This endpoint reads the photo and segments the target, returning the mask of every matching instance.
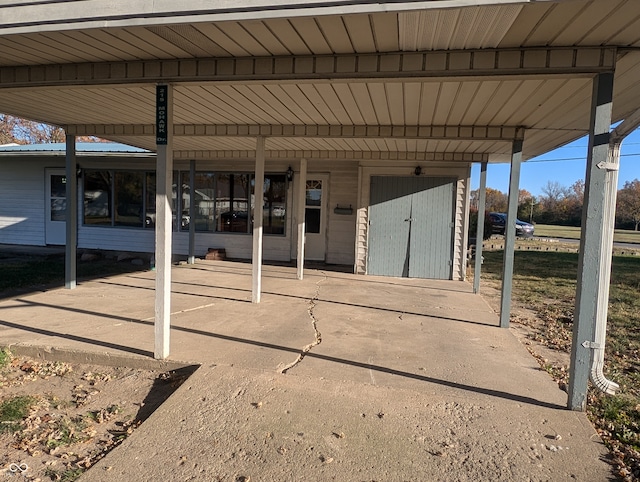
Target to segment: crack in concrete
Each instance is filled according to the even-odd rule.
[[[318,320],[315,316],[314,311],[319,298],[320,288],[320,284],[327,279],[326,273],[322,272],[324,278],[320,280],[316,283],[316,291],[314,296],[309,301],[307,312],[311,320],[311,324],[314,331],[315,340],[311,343],[303,347],[297,358],[291,363],[282,367],[278,368],[278,372],[285,375],[287,371],[298,365],[311,350],[322,342],[322,337],[317,325]]]

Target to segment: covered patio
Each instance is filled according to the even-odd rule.
[[[612,392],[617,388],[602,376],[612,227],[620,143],[640,122],[640,5],[634,0],[475,0],[371,2],[353,1],[293,2],[245,1],[229,7],[226,2],[196,2],[188,6],[159,3],[140,5],[117,0],[106,9],[97,2],[27,2],[3,7],[0,29],[0,111],[62,126],[67,133],[66,200],[67,287],[75,287],[75,258],[80,221],[76,136],[96,136],[157,151],[157,189],[154,208],[156,272],[153,351],[147,338],[136,349],[166,359],[180,344],[172,315],[180,317],[178,293],[171,293],[173,243],[171,202],[174,161],[195,174],[197,164],[252,172],[255,186],[263,186],[268,167],[281,174],[295,170],[295,205],[281,255],[297,261],[297,279],[304,278],[305,249],[310,245],[305,226],[305,188],[309,173],[331,179],[332,201],[320,260],[352,263],[354,273],[371,274],[374,241],[383,238],[370,227],[374,215],[374,196],[391,192],[371,192],[375,177],[444,179],[448,217],[420,232],[429,247],[439,231],[446,232],[438,254],[421,248],[419,254],[443,261],[449,279],[465,279],[469,176],[471,163],[511,162],[512,170],[507,225],[516,218],[520,162],[588,134],[589,146],[569,402],[570,409],[585,410],[588,375],[604,390]],[[252,261],[251,302],[262,302],[263,216],[255,207],[251,239],[244,237],[244,248]],[[509,325],[514,234],[507,230],[500,327]],[[411,203],[407,213],[395,217],[411,243],[411,224],[428,217],[413,214]],[[90,227],[98,240],[109,234],[125,240],[131,231],[118,231],[110,218],[108,227]],[[189,228],[189,256],[193,259],[194,228]],[[385,236],[402,231],[394,225],[383,227]],[[390,257],[383,256],[374,262],[385,264]],[[403,356],[411,358],[411,351],[403,347]],[[268,305],[252,308],[261,313]],[[611,133],[614,122],[623,122]]]
[[[154,272],[146,271],[82,282],[75,290],[58,289],[30,293],[0,302],[0,344],[15,351],[60,360],[159,368],[195,363],[202,367],[119,448],[86,473],[87,480],[153,480],[157,478],[177,478],[251,475],[258,480],[336,479],[359,480],[368,478],[462,480],[564,479],[605,480],[609,474],[605,449],[584,414],[565,410],[566,395],[508,330],[500,329],[498,315],[464,282],[364,276],[325,269],[308,269],[304,280],[298,280],[295,266],[264,266],[262,302],[251,303],[251,264],[225,261],[200,261],[172,268],[172,355],[165,361],[153,360]],[[179,461],[187,453],[187,464]]]

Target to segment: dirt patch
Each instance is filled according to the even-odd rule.
[[[10,357],[4,367],[0,369],[0,474],[8,476],[21,475],[25,480],[42,481],[73,481],[131,434],[159,405],[165,401],[192,372],[191,368],[167,372],[151,370],[45,361],[36,361],[27,357]]]

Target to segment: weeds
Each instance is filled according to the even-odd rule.
[[[52,481],[61,482],[72,482],[79,478],[83,474],[84,470],[81,468],[73,468],[60,470],[56,470],[51,468],[47,468],[45,472],[45,476],[49,477]]]
[[[17,396],[0,403],[0,433],[19,431],[21,421],[25,419],[29,414],[33,406],[37,403],[37,399],[35,397],[25,396]]]
[[[0,348],[0,369],[4,369],[5,368],[10,364],[12,359],[12,355],[10,351],[6,348],[2,348],[1,350]]]
[[[613,256],[607,332],[605,370],[609,378],[621,386],[619,393],[613,396],[603,394],[591,387],[588,395],[587,414],[610,450],[618,466],[618,474],[626,481],[640,481],[640,258],[627,256]],[[578,253],[517,251],[514,257],[513,299],[537,314],[537,323],[526,323],[535,330],[530,338],[549,348],[565,352],[570,351],[577,280]],[[502,273],[502,251],[484,252],[483,278],[490,280],[500,280]],[[534,353],[543,368],[562,385],[566,384],[568,367],[551,365]]]

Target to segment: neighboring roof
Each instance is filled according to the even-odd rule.
[[[115,153],[151,153],[150,151],[136,147],[118,143],[91,143],[85,142],[76,144],[76,154],[89,153],[98,153],[102,154]],[[22,145],[12,144],[0,145],[0,154],[9,153],[41,153],[45,152],[55,154],[64,154],[66,150],[66,143],[46,143],[44,144],[30,144]]]

